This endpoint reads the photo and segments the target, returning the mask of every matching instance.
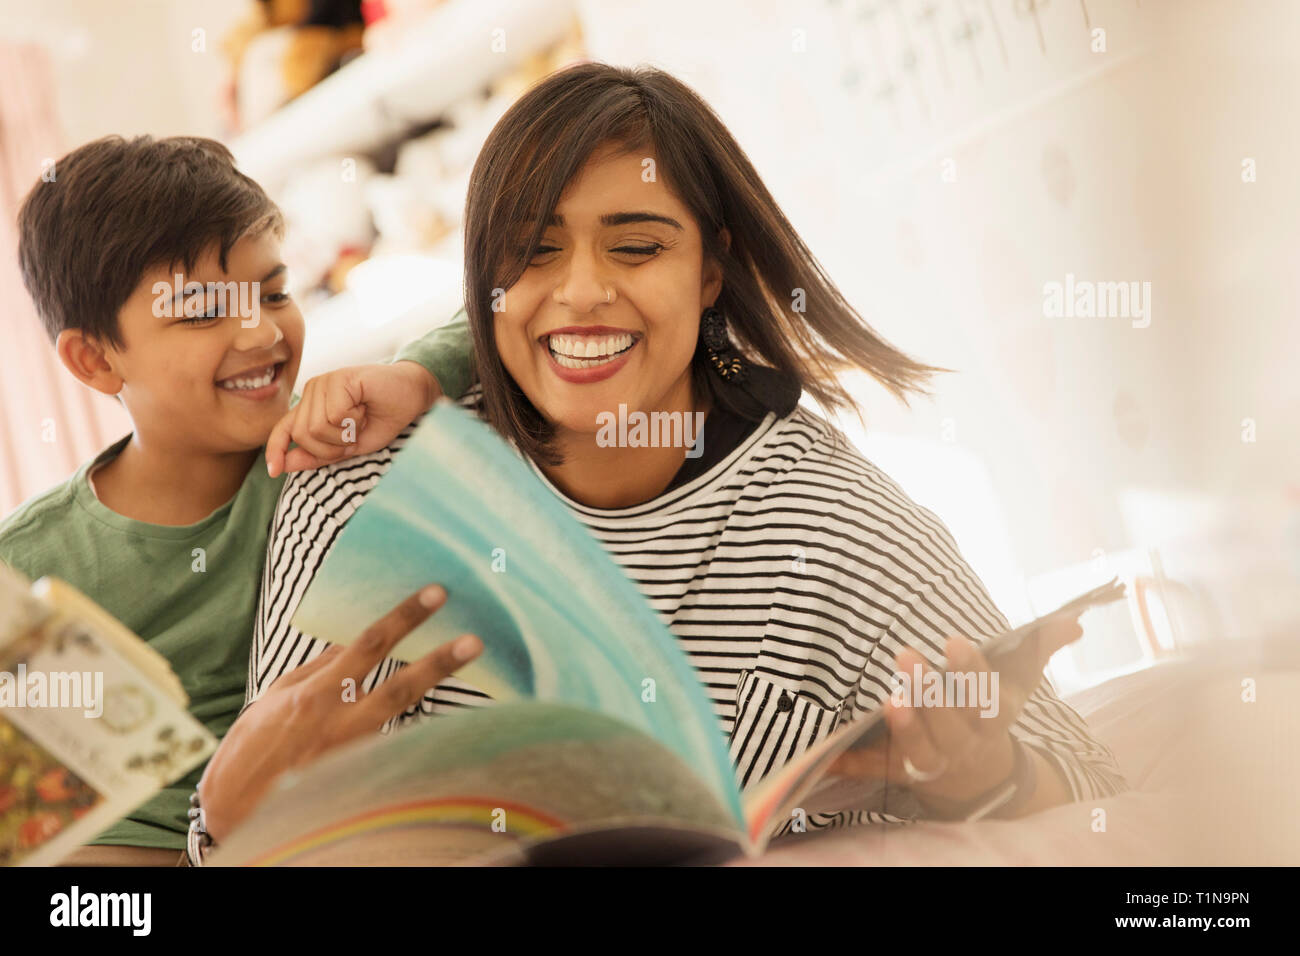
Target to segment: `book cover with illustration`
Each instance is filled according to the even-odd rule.
[[[45,577],[34,583],[0,563],[0,866],[55,864],[205,759],[216,749],[217,739],[187,711],[188,699],[167,661],[100,607],[63,581]]]
[[[832,794],[838,810],[880,798],[861,789],[849,793],[826,770],[843,750],[876,742],[886,727],[878,715],[847,725],[742,795],[713,706],[678,641],[625,573],[509,446],[476,417],[444,400],[420,422],[386,473],[338,536],[292,620],[296,629],[344,645],[403,599],[430,581],[446,586],[448,603],[400,643],[394,654],[408,662],[466,631],[482,637],[485,652],[456,676],[494,696],[496,704],[432,718],[351,744],[284,780],[210,858],[214,865],[361,865],[556,862],[707,862],[742,853],[757,854],[794,808],[818,809],[817,793]],[[1113,583],[1001,639],[1009,660],[1043,625],[1115,596]]]

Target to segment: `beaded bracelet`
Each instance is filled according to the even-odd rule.
[[[203,810],[200,804],[199,794],[197,788],[189,797],[190,807],[187,814],[190,821],[187,835],[186,854],[190,865],[196,867],[203,865],[203,854],[214,844],[211,836],[207,833]]]

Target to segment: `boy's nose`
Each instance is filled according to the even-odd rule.
[[[252,315],[239,319],[240,325],[235,338],[235,348],[240,351],[272,348],[284,338],[284,333],[274,319],[268,315],[255,311]]]

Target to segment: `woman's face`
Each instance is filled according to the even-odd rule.
[[[706,264],[700,232],[686,206],[650,172],[655,169],[641,153],[618,155],[607,149],[596,152],[567,186],[544,233],[538,251],[516,283],[507,290],[495,316],[495,341],[505,368],[539,412],[561,432],[588,434],[598,430],[597,416],[604,411],[618,416],[620,403],[627,411],[694,410],[690,371],[703,309],[713,304],[721,290],[721,270],[711,258]]]

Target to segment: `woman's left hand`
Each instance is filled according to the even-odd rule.
[[[981,701],[979,692],[962,702],[948,695],[947,682],[940,676],[940,706],[913,706],[915,676],[935,673],[918,652],[906,648],[894,659],[899,672],[907,677],[905,700],[901,706],[892,698],[884,704],[890,736],[869,749],[845,752],[827,772],[843,776],[883,779],[907,786],[927,808],[944,817],[944,808],[959,806],[1009,780],[1015,765],[1015,747],[1010,730],[1042,677],[1042,669],[1053,652],[1082,634],[1076,619],[1068,619],[1040,629],[1038,640],[1027,641],[1014,665],[995,673],[975,644],[963,637],[952,637],[945,646],[947,672],[974,676],[973,689],[990,688],[991,700]]]

